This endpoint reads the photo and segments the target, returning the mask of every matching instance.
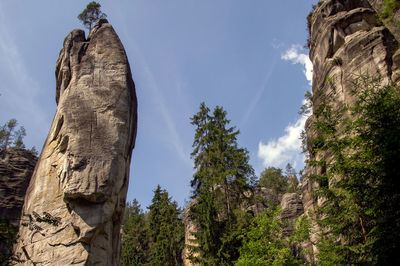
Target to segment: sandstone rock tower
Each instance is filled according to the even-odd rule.
[[[310,40],[309,46],[310,50],[310,58],[313,63],[313,95],[312,99],[314,110],[321,102],[322,98],[329,99],[334,106],[340,106],[344,104],[352,104],[357,96],[351,94],[353,80],[359,75],[380,76],[384,82],[398,82],[400,78],[400,53],[398,36],[391,25],[384,25],[378,22],[379,3],[384,2],[380,0],[326,0],[319,2],[311,17]],[[310,210],[314,210],[319,205],[321,200],[312,195],[312,191],[317,185],[306,178],[302,184],[302,194],[304,209],[306,213]],[[306,176],[322,173],[320,168],[306,165]],[[311,160],[326,156],[322,150],[313,154],[312,147],[308,147]],[[309,126],[315,118],[313,114],[306,123],[306,132],[308,137],[312,137],[314,133]],[[311,240],[315,243],[318,229],[314,228]],[[314,263],[313,256],[308,256],[309,262]],[[317,251],[315,245],[312,250]]]
[[[23,209],[26,224],[30,214],[34,219],[35,213],[41,216],[46,213],[61,219],[57,226],[35,220],[30,224],[39,226],[21,226],[15,253],[19,253],[24,265],[118,265],[120,260],[120,229],[128,185],[130,161],[135,142],[137,122],[137,100],[128,60],[122,44],[112,26],[103,18],[94,26],[87,40],[83,30],[74,30],[66,37],[56,65],[56,78],[57,82],[56,99],[58,107],[49,134],[43,147],[41,155],[28,188]]]

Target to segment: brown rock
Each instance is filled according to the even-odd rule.
[[[283,219],[293,221],[297,219],[299,217],[304,213],[304,210],[301,198],[300,197],[297,193],[285,193],[282,198],[281,202],[281,206],[282,210],[281,219]]]
[[[56,99],[58,106],[51,128],[27,192],[23,212],[29,215],[36,213],[40,215],[46,212],[53,217],[59,217],[61,222],[58,226],[40,222],[34,222],[43,229],[39,230],[21,226],[15,252],[20,254],[26,265],[95,265],[120,265],[120,229],[128,185],[131,154],[135,142],[137,121],[137,100],[128,60],[121,42],[110,24],[104,19],[97,23],[86,41],[83,30],[74,30],[66,38],[56,65],[57,90]]]
[[[11,228],[17,228],[20,220],[21,211],[24,201],[24,197],[37,161],[37,157],[32,152],[28,150],[16,148],[9,148],[5,151],[0,151],[0,223],[5,226],[1,228],[1,234],[3,234],[4,230],[8,230]],[[5,255],[12,254],[12,242],[8,243],[0,241],[0,254]]]
[[[5,151],[0,152],[0,219],[9,219],[14,225],[18,225],[21,211],[24,201],[24,197],[38,158],[30,151],[28,150],[16,148],[10,148]]]

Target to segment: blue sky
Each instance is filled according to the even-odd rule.
[[[250,153],[250,162],[258,174],[267,166],[283,167],[289,162],[299,170],[303,167],[303,156],[300,152],[300,142],[298,138],[306,119],[297,114],[306,91],[310,89],[311,65],[308,59],[308,51],[303,48],[307,38],[306,27],[306,16],[317,0],[229,0],[140,0],[99,1],[124,45],[130,62],[136,87],[139,105],[138,136],[132,158],[128,200],[136,198],[144,208],[150,204],[154,188],[160,183],[181,206],[190,195],[190,182],[193,171],[192,161],[190,157],[194,132],[190,119],[197,111],[202,100],[211,108],[217,105],[223,106],[232,124],[240,130],[239,145],[248,149]],[[0,125],[14,117],[26,128],[27,134],[25,141],[27,147],[35,146],[40,150],[48,133],[56,108],[54,68],[64,39],[71,30],[82,27],[77,17],[89,1],[27,1],[0,0]]]

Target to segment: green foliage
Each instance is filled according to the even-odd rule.
[[[311,113],[312,109],[312,98],[313,96],[311,92],[309,91],[307,91],[304,96],[305,98],[305,100],[303,104],[300,108],[300,111],[298,113],[301,115],[309,115]]]
[[[282,194],[286,192],[287,192],[288,188],[288,182],[287,184],[288,177],[282,174],[282,169],[273,167],[267,167],[260,175],[259,184],[260,186],[272,189],[276,195]]]
[[[18,123],[16,119],[11,119],[6,123],[0,127],[0,151],[2,150],[4,151],[11,147],[24,148],[26,147],[23,143],[23,137],[26,136],[26,132],[24,127],[22,125],[17,131],[16,128],[18,124]]]
[[[172,202],[167,192],[158,185],[154,192],[154,196],[152,200],[152,204],[148,207],[149,211],[149,226],[150,248],[150,259],[149,261],[150,265],[181,265],[182,263],[181,253],[184,247],[184,226],[181,217],[182,211],[177,206],[176,201]]]
[[[159,186],[157,186],[152,200],[152,204],[148,207],[149,212],[145,215],[135,199],[127,205],[125,215],[125,221],[123,227],[122,248],[121,265],[181,265],[182,262],[181,255],[184,245],[184,227],[181,217],[182,211],[177,207],[177,203],[168,197],[168,193]]]
[[[399,194],[400,181],[399,177],[400,167],[398,163],[400,159],[400,86],[393,84],[383,86],[380,79],[364,76],[360,76],[353,81],[354,89],[353,93],[357,95],[357,101],[352,107],[334,107],[325,99],[317,108],[315,114],[316,119],[310,127],[317,133],[315,137],[306,141],[315,159],[308,162],[318,169],[318,173],[309,177],[318,182],[320,188],[316,190],[316,194],[326,200],[317,211],[317,221],[323,230],[318,244],[318,257],[320,265],[336,265],[361,264],[376,265],[399,264],[400,260],[397,253],[400,247],[400,236],[396,233],[400,228],[400,207]],[[314,156],[319,154],[324,156]]]
[[[124,222],[122,229],[123,230],[122,241],[121,265],[125,266],[136,265],[147,265],[149,258],[149,239],[148,235],[149,229],[148,224],[146,218],[141,209],[136,199],[134,199],[131,203],[127,203],[125,211]]]
[[[99,3],[92,1],[86,7],[82,12],[82,13],[78,15],[78,19],[82,22],[84,26],[88,28],[90,33],[93,24],[98,20],[102,18],[106,18],[108,16],[100,10],[101,6]]]
[[[283,235],[283,230],[286,226],[284,221],[281,220],[279,215],[281,214],[282,210],[275,207],[270,207],[256,217],[249,227],[248,231],[241,236],[243,239],[243,245],[240,249],[240,256],[234,265],[241,265],[245,266],[250,265],[303,265],[302,261],[295,258],[291,251],[291,240]],[[301,239],[308,236],[308,231],[305,225],[306,223],[302,221],[301,230],[294,234],[293,241]]]
[[[378,13],[378,17],[380,21],[385,22],[393,22],[393,18],[394,12],[398,9],[399,5],[399,2],[396,0],[385,0],[379,5],[381,9],[382,7],[382,11]]]
[[[193,145],[194,150],[191,155],[193,157],[196,171],[191,182],[193,190],[193,197],[197,202],[191,209],[191,217],[199,231],[193,234],[195,238],[194,243],[188,246],[192,254],[200,254],[199,258],[191,255],[190,259],[194,262],[209,265],[230,265],[238,256],[238,248],[241,244],[238,231],[248,223],[248,216],[240,210],[240,206],[249,198],[245,193],[254,183],[254,170],[249,164],[248,150],[237,147],[237,136],[240,132],[228,126],[230,121],[226,118],[227,113],[222,108],[217,106],[211,115],[208,107],[203,102],[200,106],[200,111],[191,118],[192,122],[196,129]]]

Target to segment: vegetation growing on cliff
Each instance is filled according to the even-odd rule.
[[[100,10],[101,6],[100,3],[98,3],[94,1],[91,1],[86,7],[78,16],[78,19],[82,22],[84,26],[88,28],[90,34],[92,27],[95,22],[102,18],[106,18],[108,16]]]
[[[307,144],[315,155],[319,153],[325,154],[307,162],[318,169],[318,174],[310,175],[311,179],[316,181],[320,184],[315,193],[326,200],[317,211],[316,221],[323,229],[317,244],[319,252],[317,255],[320,265],[368,264],[375,265],[386,265],[398,260],[397,251],[400,246],[400,239],[394,232],[399,232],[400,216],[399,169],[400,151],[400,86],[393,84],[383,85],[380,79],[360,75],[353,83],[357,99],[354,105],[337,109],[325,99],[315,110],[316,121],[312,123],[311,128],[316,133],[314,138],[308,139]]]
[[[390,23],[395,21],[393,20],[394,12],[399,8],[399,4],[398,0],[385,0],[378,6],[382,9],[379,13],[378,11],[378,17],[380,20],[381,21],[385,23],[389,22]]]

